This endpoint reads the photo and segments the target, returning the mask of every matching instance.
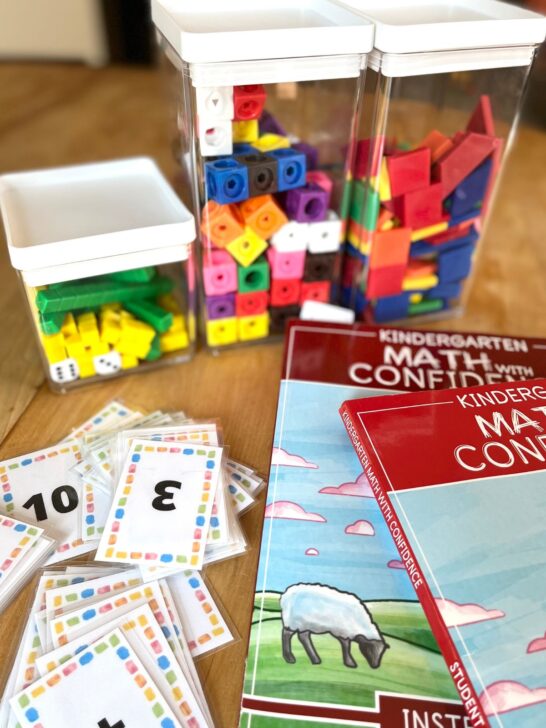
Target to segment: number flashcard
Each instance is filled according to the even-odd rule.
[[[200,573],[193,570],[187,570],[168,577],[167,582],[182,623],[183,631],[193,656],[196,657],[228,643],[233,640],[233,636]]]
[[[105,492],[97,487],[94,483],[88,481],[83,477],[82,482],[81,534],[83,541],[98,540],[103,532],[105,523],[110,509],[111,499]]]
[[[240,485],[237,479],[229,477],[228,480],[228,492],[229,492],[232,504],[236,513],[241,514],[254,504],[256,501],[245,488]]]
[[[43,529],[23,523],[5,516],[0,515],[0,589],[8,574],[17,569],[22,560],[33,546],[39,539],[43,533]]]
[[[22,728],[129,728],[182,728],[180,723],[121,631],[116,629],[68,662],[24,690],[11,700],[11,705]]]
[[[112,401],[89,419],[73,430],[68,439],[73,438],[77,439],[89,434],[101,433],[124,426],[136,416],[142,416],[139,412],[131,409],[116,401]]]
[[[92,545],[84,543],[79,536],[80,526],[80,499],[78,478],[70,469],[82,458],[79,446],[75,441],[68,441],[63,444],[0,462],[0,481],[2,488],[1,499],[3,508],[9,516],[17,517],[37,524],[58,542],[56,553],[49,559],[50,564],[92,550]]]
[[[201,568],[210,524],[212,508],[221,469],[222,448],[189,444],[167,443],[133,440],[116,491],[104,531],[95,557],[100,560],[170,566],[175,565]]]

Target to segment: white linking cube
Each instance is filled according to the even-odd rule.
[[[355,313],[353,310],[322,302],[311,300],[305,300],[302,305],[300,312],[300,317],[302,320],[321,321],[331,323],[353,324],[355,321]]]
[[[306,249],[308,245],[309,235],[309,223],[300,223],[296,221],[290,221],[281,227],[272,237],[270,243],[279,253],[301,251]]]
[[[57,383],[65,383],[73,381],[79,378],[79,368],[75,359],[71,358],[67,358],[65,359],[50,365],[50,375],[52,380]]]
[[[342,225],[341,221],[334,211],[329,210],[325,221],[309,223],[308,242],[308,249],[310,253],[328,253],[335,252],[339,249],[341,238]]]
[[[218,120],[233,120],[234,116],[233,85],[224,87],[196,87],[197,114],[199,118],[206,119],[210,122]]]
[[[198,124],[199,138],[201,156],[205,157],[212,156],[231,155],[233,152],[232,129],[232,122],[229,120],[213,120],[209,118],[200,119]]]

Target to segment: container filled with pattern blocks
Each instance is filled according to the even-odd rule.
[[[381,323],[423,316],[443,317],[462,310],[468,288],[465,284],[474,269],[476,252],[510,135],[514,130],[526,80],[537,44],[545,38],[545,18],[500,2],[478,2],[453,9],[453,3],[442,0],[415,10],[407,0],[390,3],[388,12],[362,0],[348,2],[375,23],[375,47],[369,59],[357,150],[346,197],[350,198],[340,301],[367,321]]]
[[[184,177],[195,190],[195,216],[198,221],[202,323],[204,338],[208,347],[217,350],[235,344],[262,341],[282,334],[287,320],[298,315],[304,300],[327,302],[337,299],[344,229],[342,204],[347,173],[355,150],[354,131],[366,53],[371,46],[372,25],[331,0],[292,3],[280,13],[268,4],[261,8],[250,2],[240,2],[228,28],[215,0],[206,0],[197,11],[182,10],[167,0],[154,0],[151,13],[161,35],[162,48],[178,81],[178,148]]]
[[[48,379],[54,389],[62,391],[73,385],[189,359],[195,347],[195,292],[193,256],[196,223],[151,160],[143,158],[8,175],[0,177],[0,205],[12,264],[20,273]]]

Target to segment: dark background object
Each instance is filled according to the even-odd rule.
[[[107,33],[111,63],[121,63],[152,64],[156,58],[153,25],[151,19],[150,0],[101,0]]]

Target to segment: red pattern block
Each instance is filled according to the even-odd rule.
[[[402,292],[402,286],[406,271],[406,264],[376,268],[370,268],[368,275],[366,294],[366,298],[370,299],[379,297],[396,295]]]
[[[466,132],[473,132],[495,137],[495,127],[490,99],[488,95],[482,95],[473,113],[470,118],[466,128]]]
[[[266,312],[269,299],[268,293],[265,291],[256,291],[258,292],[240,293],[236,294],[236,314],[238,317],[242,317],[258,315]]]
[[[417,230],[442,222],[443,214],[442,208],[443,192],[443,187],[441,183],[435,183],[429,186],[409,192],[404,195],[394,198],[394,208],[395,214],[404,226],[413,228]]]
[[[496,138],[480,134],[470,132],[463,135],[459,143],[433,166],[433,179],[442,183],[443,191],[443,198],[447,197],[459,184],[466,177],[478,166],[484,161],[487,156],[493,152],[497,143]]]
[[[313,282],[302,282],[301,287],[300,302],[302,305],[304,301],[309,300],[328,303],[330,299],[331,282],[327,281],[315,281]]]
[[[395,266],[405,266],[409,256],[412,230],[408,227],[403,227],[381,232],[380,231],[373,233],[373,240],[370,253],[369,262],[371,268],[383,268]]]
[[[410,151],[398,152],[386,158],[392,197],[396,197],[430,185],[431,150],[427,147],[423,147],[418,149]]]
[[[421,147],[428,147],[431,151],[431,162],[434,163],[438,159],[449,151],[454,145],[452,140],[437,130],[432,130],[418,146]]]
[[[356,151],[353,175],[355,179],[362,179],[367,177],[369,171],[372,177],[379,173],[380,162],[384,152],[385,138],[381,136],[372,139],[367,138],[358,141]],[[373,154],[373,159],[371,170],[369,168],[371,156]]]
[[[273,279],[271,282],[270,296],[271,294],[271,305],[280,307],[298,303],[300,298],[301,283],[301,279]]]
[[[433,245],[439,245],[462,237],[467,234],[472,226],[479,216],[478,217],[465,221],[431,237],[426,239],[426,242]]]

